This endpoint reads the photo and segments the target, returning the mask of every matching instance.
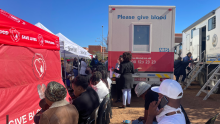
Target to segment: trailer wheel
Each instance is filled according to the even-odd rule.
[[[204,87],[203,86],[206,82],[206,77],[205,73],[206,75],[205,70],[202,70],[199,74],[199,81],[200,87]]]
[[[219,93],[219,86],[212,92],[215,94]],[[210,85],[211,84],[213,86],[218,82],[211,81]],[[215,78],[218,78],[218,76],[215,76]]]

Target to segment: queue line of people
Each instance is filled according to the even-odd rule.
[[[72,83],[73,94],[70,94],[70,96],[73,96],[71,101],[69,104],[65,99],[67,92],[66,88],[62,85],[58,83],[53,81],[48,84],[45,93],[45,98],[41,100],[39,104],[42,109],[42,110],[35,115],[35,119],[34,120],[36,124],[86,124],[93,111],[97,109],[104,98],[105,96],[109,94],[111,83],[109,80],[106,67],[103,65],[98,65],[96,70],[92,72],[92,71],[88,66],[85,70],[84,75],[81,74],[77,76],[72,80],[71,85]]]
[[[107,74],[107,68],[103,65],[97,65],[93,71],[88,66],[84,70],[84,75],[80,74],[79,76],[76,76],[72,82],[73,95],[71,103],[68,103],[65,99],[67,93],[66,88],[62,85],[56,82],[50,82],[47,86],[45,93],[45,99],[41,100],[40,105],[42,109],[35,117],[35,123],[39,122],[39,124],[47,124],[51,123],[56,124],[86,124],[87,120],[100,104],[105,96],[109,94],[111,85],[111,82]],[[182,88],[178,82],[170,79],[167,79],[162,82],[160,86],[156,85],[152,85],[145,82],[140,82],[135,88],[135,92],[137,96],[145,99],[145,108],[144,117],[141,117],[137,120],[142,120],[146,124],[158,123],[161,124],[186,124],[190,123],[186,114],[183,108],[180,103],[183,95],[183,91]],[[141,68],[134,69],[134,65],[131,61],[131,53],[126,52],[120,56],[117,64],[115,69],[111,69],[115,72],[119,74],[116,82],[118,89],[118,94],[122,93],[123,103],[119,108],[130,107],[131,97],[131,90],[133,87],[133,81],[132,74],[136,72]],[[160,104],[163,98],[167,100],[166,106],[161,107]],[[118,95],[117,101],[121,100],[120,99],[120,95]],[[120,89],[122,91],[119,93]]]

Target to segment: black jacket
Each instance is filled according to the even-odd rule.
[[[135,72],[134,66],[132,62],[122,62],[120,65],[119,70],[115,69],[114,71],[117,73],[121,74],[120,77],[120,82],[123,90],[124,89],[129,89],[133,88],[133,79],[132,74],[136,73]]]
[[[78,69],[78,61],[74,61],[73,63],[73,67],[74,69]]]
[[[189,64],[191,61],[185,62],[184,62],[180,60],[176,60],[174,63],[174,66],[175,70],[174,71],[174,75],[181,75],[186,74],[186,68]]]

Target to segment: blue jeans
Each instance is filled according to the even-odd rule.
[[[77,69],[73,69],[74,77],[78,76],[78,70]]]

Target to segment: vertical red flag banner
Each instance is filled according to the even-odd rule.
[[[40,99],[38,94],[37,87],[39,85],[45,84],[46,86],[51,81],[55,81],[63,84],[61,76],[61,66],[59,50],[60,48],[59,41],[58,37],[31,24],[10,14],[5,11],[0,9],[0,124],[6,124],[6,115],[9,115],[9,124],[34,124],[33,118],[36,113],[40,110],[39,103]]]

